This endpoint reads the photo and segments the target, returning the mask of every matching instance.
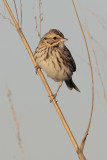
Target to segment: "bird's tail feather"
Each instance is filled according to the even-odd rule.
[[[73,88],[79,92],[80,92],[80,91],[73,81],[72,78],[70,79],[65,81],[66,84],[69,89],[72,90]]]

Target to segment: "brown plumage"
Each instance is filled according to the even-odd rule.
[[[57,94],[59,89],[61,86],[63,81],[65,81],[66,84],[69,89],[73,89],[73,88],[80,92],[80,91],[73,81],[72,78],[73,72],[77,71],[76,70],[76,65],[74,60],[70,52],[66,46],[64,44],[65,40],[66,42],[67,40],[64,36],[60,31],[55,29],[52,29],[42,37],[39,43],[38,47],[37,47],[34,55],[37,65],[45,71],[49,77],[58,82],[60,82],[59,85],[58,89],[54,97],[55,98]]]

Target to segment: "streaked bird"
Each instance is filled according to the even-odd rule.
[[[36,48],[34,56],[37,64],[38,65],[37,69],[39,67],[43,69],[49,77],[53,79],[54,81],[59,82],[59,86],[56,93],[53,96],[53,98],[56,98],[57,94],[59,90],[62,85],[62,83],[64,80],[66,84],[69,89],[72,90],[73,88],[78,91],[80,92],[80,91],[73,81],[72,78],[73,72],[77,71],[76,70],[76,65],[74,60],[70,52],[66,46],[65,46],[64,42],[68,40],[64,37],[64,36],[59,30],[55,29],[52,29],[42,37],[39,43],[37,48]]]

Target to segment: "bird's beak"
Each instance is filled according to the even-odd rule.
[[[63,38],[62,37],[61,42],[64,42],[68,40],[69,39]]]

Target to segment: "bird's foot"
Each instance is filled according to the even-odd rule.
[[[38,65],[34,68],[36,68],[36,75],[38,71],[38,69],[40,69],[39,65]]]
[[[53,94],[49,96],[51,99],[50,98],[50,103],[54,101],[52,100],[56,100],[56,99],[57,93],[56,93],[54,94]],[[52,97],[53,98],[51,98],[51,97]],[[58,101],[56,101],[56,102],[57,102]]]

